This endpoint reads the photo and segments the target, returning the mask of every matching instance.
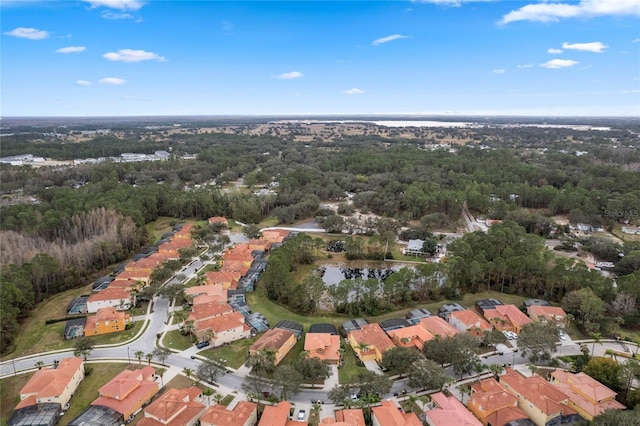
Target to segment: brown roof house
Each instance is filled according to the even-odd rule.
[[[15,410],[43,403],[56,403],[63,407],[68,403],[77,388],[84,377],[84,362],[81,358],[75,357],[63,358],[58,364],[57,368],[44,367],[36,371],[19,392],[20,400]]]
[[[523,326],[532,322],[519,308],[514,305],[499,305],[491,309],[484,310],[484,317],[499,331],[512,331],[516,333],[520,332]]]
[[[362,361],[373,360],[381,363],[384,352],[391,348],[395,347],[392,341],[377,323],[363,324],[359,330],[354,330],[348,333],[348,339],[349,343],[358,356]]]
[[[559,425],[560,423],[577,417],[577,412],[568,406],[568,396],[558,388],[537,375],[526,377],[520,373],[510,368],[507,368],[505,374],[499,377],[499,383],[510,393],[518,399],[518,405],[537,426]]]
[[[295,345],[297,341],[295,334],[291,331],[277,328],[267,330],[250,348],[249,351],[250,355],[256,355],[258,352],[267,351],[274,353],[274,364],[277,365]]]
[[[431,316],[433,317],[424,318],[419,321],[419,325],[421,326],[434,336],[439,336],[442,338],[446,338],[451,337],[460,332],[457,329],[438,316]]]
[[[372,422],[373,426],[422,426],[422,423],[414,412],[406,413],[400,412],[394,402],[389,400],[386,400],[381,402],[380,406],[372,407]]]
[[[388,334],[396,346],[410,347],[421,350],[426,342],[435,338],[432,334],[419,324],[410,326],[389,331]]]
[[[291,409],[291,405],[288,401],[283,401],[274,406],[266,406],[260,419],[258,426],[307,426],[308,422],[302,422],[293,420],[289,420],[289,414]]]
[[[462,311],[456,311],[451,313],[448,318],[448,322],[460,332],[465,332],[478,337],[483,337],[485,332],[489,331],[493,328],[487,321],[471,310],[467,309]]]
[[[467,406],[472,413],[486,426],[502,426],[507,424],[512,421],[519,421],[518,426],[525,426],[528,419],[529,425],[535,425],[529,420],[527,415],[518,407],[518,399],[510,393],[493,378],[491,378],[471,385],[472,394]]]
[[[568,323],[568,318],[566,312],[560,307],[544,306],[535,305],[527,307],[527,312],[532,321],[538,321],[548,323],[554,323],[562,327],[566,326]]]
[[[609,409],[625,409],[625,406],[615,400],[617,393],[588,375],[582,372],[576,374],[560,370],[556,370],[551,373],[550,382],[568,396],[568,406],[576,410],[580,416],[587,420],[592,421],[594,417]]]
[[[308,353],[310,358],[317,358],[321,360],[325,360],[332,364],[339,364],[341,360],[340,347],[340,336],[326,333],[307,333],[305,337],[304,350]]]
[[[322,425],[345,426],[365,426],[364,415],[362,409],[344,409],[342,410],[335,411],[335,420],[329,417],[324,419],[319,423]]]
[[[257,422],[257,404],[252,402],[240,401],[234,408],[230,410],[225,406],[217,404],[208,408],[204,415],[200,418],[201,426],[254,426]]]
[[[241,277],[240,273],[236,272],[230,272],[212,271],[205,274],[207,284],[214,285],[220,285],[224,289],[236,289],[239,281]]]
[[[159,386],[155,379],[155,369],[149,365],[137,370],[124,370],[98,390],[100,396],[92,402],[92,405],[102,406],[107,407],[121,414],[126,421],[132,419],[142,408],[147,403],[159,392]]]
[[[169,389],[146,408],[144,410],[144,418],[137,423],[137,426],[191,426],[196,425],[201,414],[206,410],[206,406],[200,402],[202,399],[202,391],[198,388],[194,386],[184,389],[177,389],[173,388]]]

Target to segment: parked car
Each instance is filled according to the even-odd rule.
[[[210,342],[208,341],[204,341],[196,343],[196,347],[199,349],[201,349],[210,345]]]
[[[306,414],[305,410],[300,410],[297,419],[299,421],[304,421]]]
[[[560,340],[566,340],[566,335],[563,331],[559,331],[558,336]]]

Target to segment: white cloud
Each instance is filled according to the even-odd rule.
[[[149,52],[142,50],[125,49],[121,49],[116,52],[109,52],[103,55],[102,56],[106,59],[113,61],[119,61],[132,63],[135,62],[139,62],[148,60],[165,61],[167,60],[165,58],[153,52]]]
[[[557,49],[551,48],[547,50],[547,53],[552,54],[559,54],[563,53],[563,50],[561,49]]]
[[[600,42],[578,43],[572,43],[564,42],[561,46],[565,49],[571,50],[588,51],[597,53],[601,53],[609,46],[607,46]]]
[[[86,80],[77,80],[75,83],[76,85],[81,86],[88,86],[92,83]]]
[[[67,46],[69,47],[64,47],[57,50],[55,51],[58,53],[68,54],[71,53],[77,53],[81,52],[86,51],[86,47],[84,46]]]
[[[638,43],[640,42],[640,38],[635,38],[637,39],[632,40],[632,43]]]
[[[144,2],[139,0],[82,0],[86,2],[90,3],[93,8],[101,7],[105,7],[114,9],[135,11],[140,9],[144,4]]]
[[[99,81],[100,84],[111,85],[121,85],[127,82],[126,80],[118,78],[112,77],[108,77],[100,80]]]
[[[39,40],[48,38],[50,36],[48,32],[43,30],[39,30],[34,28],[18,27],[11,31],[3,33],[10,36],[21,38],[24,38],[32,40]]]
[[[534,66],[534,64],[520,64],[522,65],[517,65],[517,68],[530,68]]]
[[[395,40],[408,38],[408,36],[399,34],[396,34],[392,35],[380,38],[377,39],[372,42],[372,45],[375,46],[393,41]]]
[[[350,89],[343,92],[348,95],[352,95],[363,94],[364,92],[364,91],[358,88],[354,88]]]
[[[134,19],[136,17],[135,16],[129,13],[123,12],[114,12],[109,10],[105,10],[101,12],[101,17],[110,20],[130,19]]]
[[[578,63],[577,61],[565,59],[554,59],[539,65],[543,67],[551,69],[555,69],[571,67],[577,65]]]
[[[507,71],[504,69],[493,69],[492,72],[496,74],[503,74]]]
[[[295,79],[303,77],[304,75],[303,73],[296,71],[291,71],[293,72],[289,72],[278,75],[276,78],[280,79],[285,80]]]
[[[577,4],[555,3],[544,2],[540,3],[526,5],[503,16],[500,23],[505,24],[518,21],[553,22],[557,22],[562,19],[573,18],[590,18],[600,16],[607,16],[640,15],[640,7],[638,7],[638,0],[580,0]]]

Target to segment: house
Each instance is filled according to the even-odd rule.
[[[331,364],[339,365],[342,358],[340,352],[340,336],[326,333],[314,333],[308,332],[305,337],[304,350],[308,353],[310,358],[317,358],[321,360],[325,360]]]
[[[303,331],[303,326],[299,323],[293,321],[287,320],[281,320],[276,324],[274,328],[276,328],[288,330],[294,333],[297,339],[301,339]]]
[[[510,393],[518,399],[518,407],[524,411],[533,423],[539,426],[556,426],[573,419],[580,419],[576,411],[568,406],[568,397],[558,388],[537,375],[526,377],[520,373],[510,368],[507,368],[505,374],[501,375],[498,382]]]
[[[273,243],[283,243],[287,239],[290,234],[290,232],[286,230],[280,229],[273,229],[269,230],[262,230],[262,239],[269,241]]]
[[[426,253],[423,251],[424,241],[420,239],[410,239],[408,242],[406,247],[402,249],[402,254],[409,256],[422,256]]]
[[[351,331],[358,330],[365,324],[369,324],[368,320],[361,318],[356,318],[358,319],[353,319],[342,323],[341,326],[342,331],[343,331],[345,336],[347,336]]]
[[[400,412],[394,402],[389,400],[385,400],[380,403],[380,405],[371,408],[372,415],[371,416],[373,426],[422,426],[422,423],[414,412],[406,413]]]
[[[159,386],[155,379],[155,368],[148,366],[142,368],[135,370],[124,370],[98,390],[100,396],[92,402],[92,405],[107,407],[121,414],[125,421],[132,419],[142,408],[146,404],[159,392]]]
[[[342,410],[335,411],[335,424],[339,424],[342,426],[365,426],[365,422],[364,415],[362,409],[344,409]],[[333,422],[326,421],[332,418],[326,418],[321,421],[321,424],[334,424]]]
[[[392,341],[377,323],[368,324],[362,325],[360,329],[351,331],[348,335],[348,339],[349,343],[358,357],[363,361],[370,360],[382,361],[383,353],[389,349],[395,347]]]
[[[269,252],[268,251],[270,250],[273,243],[272,242],[265,239],[251,239],[247,244],[250,250],[252,251],[256,250]]]
[[[538,321],[548,323],[554,323],[561,327],[565,327],[568,323],[568,319],[567,315],[564,310],[560,307],[535,305],[527,307],[527,313],[530,319],[537,322]]]
[[[224,289],[224,287],[220,285],[199,285],[201,286],[196,286],[185,289],[185,294],[186,296],[194,298],[194,305],[195,303],[195,297],[202,295],[214,296],[220,303],[226,303],[228,298],[228,291]]]
[[[499,331],[512,331],[519,334],[523,326],[532,322],[527,316],[514,305],[498,305],[493,309],[484,309],[484,316],[490,323],[493,327]]]
[[[226,227],[228,227],[228,221],[226,218],[218,216],[216,216],[208,218],[208,224],[211,225],[222,225]]]
[[[140,287],[144,287],[150,284],[151,277],[151,271],[124,271],[115,276],[114,281],[123,280],[130,280],[139,281],[144,284]]]
[[[623,226],[621,229],[622,232],[627,234],[636,235],[640,235],[640,227],[630,226]]]
[[[448,318],[451,313],[452,312],[465,310],[466,308],[461,305],[457,303],[449,303],[441,305],[438,309],[438,316],[445,320],[448,320]]]
[[[212,346],[216,347],[224,345],[240,339],[251,337],[251,328],[245,322],[245,317],[241,312],[233,312],[196,322],[195,325],[195,333],[199,341],[210,341]]]
[[[500,301],[496,299],[490,298],[486,298],[488,299],[481,299],[476,301],[475,304],[476,309],[480,312],[480,314],[484,316],[484,311],[486,310],[493,309],[497,306],[500,306],[504,304]]]
[[[190,239],[178,238],[173,238],[169,241],[163,243],[158,246],[158,253],[164,256],[169,260],[180,260],[180,250],[191,247],[192,243]]]
[[[194,386],[184,389],[177,389],[173,388],[169,389],[157,399],[144,409],[144,418],[138,421],[137,426],[193,426],[198,424],[198,420],[201,415],[206,410],[206,406],[200,402],[202,399],[202,391]]]
[[[206,283],[210,285],[217,285],[222,286],[223,289],[237,289],[241,274],[237,272],[232,272],[213,271],[205,273]]]
[[[501,426],[513,421],[519,421],[517,425],[522,426],[535,425],[529,419],[527,415],[518,407],[518,399],[512,395],[493,378],[490,378],[471,385],[471,397],[467,404],[468,409],[479,419],[484,426]]]
[[[85,373],[84,368],[84,362],[81,358],[75,357],[61,359],[56,368],[44,367],[36,371],[19,392],[20,401],[15,408],[17,410],[27,407],[45,403],[59,404],[60,408],[65,406],[70,400],[80,383],[84,378]]]
[[[292,405],[286,401],[282,401],[274,406],[265,406],[264,410],[257,426],[307,426],[309,423],[293,420],[289,420],[289,415]]]
[[[132,322],[130,315],[122,311],[117,311],[114,307],[100,308],[96,314],[96,315],[87,317],[84,327],[84,336],[91,336],[116,332],[124,331],[127,324],[131,324]]]
[[[455,311],[450,314],[448,322],[460,332],[465,332],[478,337],[482,337],[484,333],[492,329],[491,325],[477,314],[471,310],[467,309],[462,311]]]
[[[135,304],[135,296],[121,288],[112,288],[108,287],[108,288],[92,294],[86,299],[87,311],[89,313],[96,313],[100,308],[114,307],[119,310],[127,310],[131,308],[131,306]]]
[[[418,308],[420,309],[415,309],[406,314],[405,318],[409,322],[410,326],[418,323],[420,319],[427,318],[433,316],[432,312],[428,310],[423,308]]]
[[[223,259],[222,267],[221,267],[220,271],[227,272],[238,272],[242,278],[245,276],[251,268],[243,263],[245,262]]]
[[[275,328],[266,331],[249,349],[249,354],[254,355],[262,351],[272,351],[274,354],[274,364],[277,365],[295,345],[297,341],[295,334],[289,330]]]
[[[550,376],[550,382],[568,396],[569,400],[567,405],[576,411],[580,416],[589,421],[606,410],[615,409],[625,409],[625,406],[615,400],[617,393],[607,387],[593,378],[582,372],[576,374],[559,370],[554,370]]]
[[[172,239],[187,239],[191,240],[192,238],[191,233],[194,227],[193,223],[185,223],[180,229],[176,231]]]
[[[207,303],[199,304],[194,304],[190,313],[187,318],[187,321],[194,321],[196,324],[201,321],[223,315],[233,312],[233,308],[227,303],[222,303],[211,302]]]
[[[438,392],[431,395],[433,407],[432,409],[425,411],[426,424],[430,426],[480,426],[483,424],[459,401],[453,396],[446,397],[442,392]]]
[[[240,401],[234,408],[230,410],[225,406],[217,404],[208,408],[204,414],[200,419],[201,426],[254,426],[257,422],[257,404],[252,402]]]
[[[127,264],[124,271],[127,272],[143,272],[152,273],[154,269],[161,265],[164,261],[164,258],[158,256],[158,253],[154,253],[154,254],[146,258],[141,259],[137,261]]]
[[[420,320],[418,324],[434,336],[439,336],[442,338],[447,338],[459,333],[459,331],[454,327],[441,318],[436,316],[425,318]]]
[[[433,339],[433,335],[420,325],[416,324],[411,326],[390,331],[387,333],[396,346],[410,347],[421,350],[426,342]]]

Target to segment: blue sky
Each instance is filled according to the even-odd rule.
[[[640,0],[510,1],[427,0],[421,1],[232,1],[86,0],[68,1],[0,0],[1,26],[1,116],[53,116],[343,114],[427,114],[640,116]]]

